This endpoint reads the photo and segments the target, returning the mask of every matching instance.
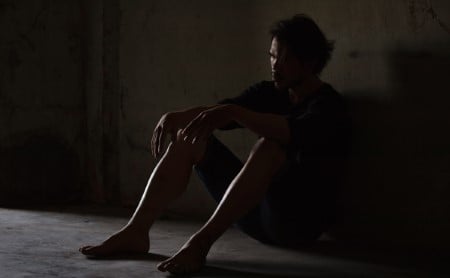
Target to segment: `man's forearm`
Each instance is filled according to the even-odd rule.
[[[202,106],[198,106],[177,111],[175,112],[183,113],[188,120],[190,121],[194,119],[197,115],[205,110],[210,109],[216,106],[221,105],[219,104],[214,104],[216,105],[211,105],[207,106],[207,105]]]
[[[267,113],[263,113],[255,112],[240,106],[236,105],[230,105],[230,111],[232,115],[232,119],[241,125],[249,129],[260,136],[272,139],[284,145],[288,143],[290,139],[290,132],[288,123],[285,117],[280,115]]]

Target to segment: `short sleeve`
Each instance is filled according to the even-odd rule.
[[[219,104],[233,104],[238,105],[253,111],[259,112],[263,112],[268,109],[271,102],[270,97],[270,92],[269,88],[270,84],[266,81],[262,81],[251,86],[245,90],[237,96],[232,98],[226,98],[221,100],[216,103]],[[221,130],[229,130],[237,128],[244,128],[237,123],[233,121],[227,125],[218,129]]]

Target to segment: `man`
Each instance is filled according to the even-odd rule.
[[[150,245],[148,233],[151,226],[167,205],[185,191],[193,167],[212,195],[219,203],[214,213],[203,227],[193,235],[175,255],[157,265],[159,270],[177,274],[190,273],[200,270],[213,243],[233,224],[252,237],[264,243],[292,247],[300,247],[313,242],[329,227],[333,218],[333,207],[343,160],[347,151],[348,119],[342,97],[328,84],[321,81],[318,76],[329,60],[333,47],[311,18],[304,15],[297,15],[289,19],[277,22],[271,31],[270,61],[273,81],[264,81],[252,86],[237,97],[224,99],[211,106],[206,106],[168,113],[162,116],[154,131],[151,144],[152,154],[160,159],[151,176],[138,206],[127,225],[97,246],[83,246],[79,251],[86,255],[101,256],[125,252],[148,252]],[[247,160],[244,164],[211,133],[216,129],[226,130],[246,127],[259,136]],[[163,155],[162,145],[167,134],[171,134],[171,141]]]

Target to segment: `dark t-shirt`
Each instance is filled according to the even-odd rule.
[[[236,97],[222,99],[216,103],[221,104],[235,104],[256,112],[283,115],[287,119],[290,130],[291,139],[286,148],[290,168],[285,170],[289,180],[295,184],[302,190],[307,190],[309,194],[332,197],[338,188],[349,147],[350,123],[344,99],[333,87],[326,83],[316,91],[310,94],[295,106],[290,102],[288,91],[276,89],[273,81],[262,81],[248,88]],[[228,130],[243,127],[234,121],[219,130]]]

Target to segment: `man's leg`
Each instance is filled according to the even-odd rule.
[[[243,167],[244,163],[225,145],[213,135],[211,135],[206,150],[201,162],[195,164],[194,167],[200,179],[216,202],[219,204],[223,198],[229,186],[233,180],[239,173]],[[236,227],[251,237],[264,243],[268,243],[269,241],[262,224],[261,214],[262,208],[258,205],[243,216],[234,224]]]
[[[148,252],[150,244],[148,234],[148,232],[153,223],[170,202],[182,194],[185,190],[192,172],[193,165],[201,159],[206,147],[206,141],[201,141],[197,142],[193,145],[184,141],[182,138],[180,128],[176,141],[170,143],[165,153],[153,171],[137,208],[127,225],[99,245],[93,246],[85,246],[80,248],[80,252],[86,255],[108,255],[116,253],[129,252]]]
[[[264,232],[270,239],[272,244],[290,248],[302,248],[313,244],[324,230],[325,213],[328,209],[325,207],[326,201],[327,190],[320,186],[320,182],[314,182],[321,178],[316,175],[311,177],[307,170],[299,172],[298,165],[293,164],[291,161],[286,161],[285,170],[270,186],[267,192],[266,197],[260,207],[261,217],[261,225]]]
[[[158,269],[162,271],[168,271],[176,273],[186,273],[198,271],[203,266],[208,252],[213,243],[225,232],[225,230],[259,203],[263,198],[272,179],[286,160],[286,154],[279,144],[273,141],[264,138],[260,138],[253,148],[246,162],[241,170],[231,183],[220,203],[213,214],[204,226],[189,239],[186,243],[174,256],[158,265]]]

